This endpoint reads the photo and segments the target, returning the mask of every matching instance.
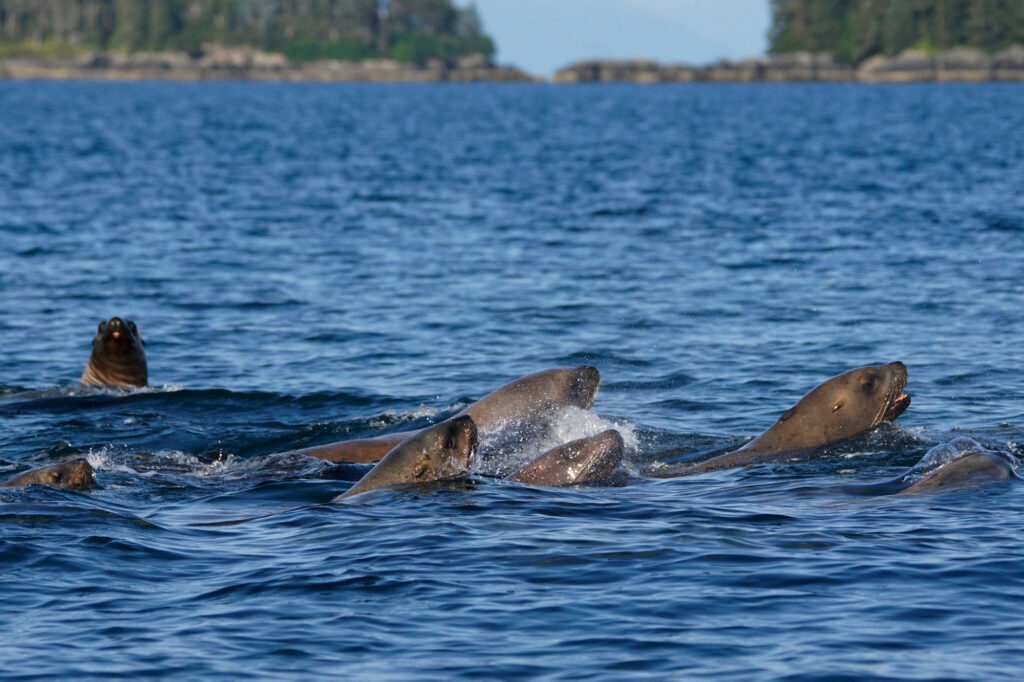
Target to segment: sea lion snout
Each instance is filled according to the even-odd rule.
[[[464,438],[467,445],[467,461],[470,461],[475,455],[479,446],[479,432],[475,422],[470,415],[461,415],[450,420],[452,431]],[[453,442],[448,448],[453,450],[457,444]]]
[[[106,330],[112,338],[117,339],[121,338],[125,331],[125,324],[118,316],[110,319],[106,326]]]
[[[590,409],[594,402],[600,385],[600,372],[595,366],[583,365],[573,369],[572,403],[583,409]]]
[[[900,381],[905,386],[908,380],[908,373],[907,366],[901,361],[896,361],[887,364],[886,367],[893,373],[894,379]]]
[[[885,403],[880,421],[892,421],[899,417],[909,406],[911,402],[911,396],[903,392],[907,385],[909,377],[906,365],[900,361],[895,361],[884,366],[891,376],[889,389],[886,394]]]

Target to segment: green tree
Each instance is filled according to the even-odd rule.
[[[970,46],[994,52],[1016,42],[1024,42],[1024,0],[771,0],[772,23],[769,33],[770,51],[776,53],[799,51],[828,51],[841,61],[857,62],[876,54],[893,54],[910,47],[945,49],[958,46]]]
[[[247,45],[286,53],[296,59],[334,58],[349,59],[395,54],[407,60],[420,61],[434,57],[448,59],[475,52],[494,54],[493,41],[485,34],[475,7],[459,8],[450,0],[0,0],[0,48],[3,54],[43,51],[44,46],[64,46],[68,48],[112,48],[122,50],[192,49],[209,42],[231,45]]]

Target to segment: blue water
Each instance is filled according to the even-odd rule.
[[[1024,456],[1024,88],[1017,85],[425,86],[0,82],[0,474],[81,455],[97,466],[98,487],[85,494],[34,486],[0,495],[0,677],[235,679],[240,675],[285,679],[621,679],[626,677],[752,679],[1014,679],[1024,650],[1024,486],[1010,483],[925,497],[844,497],[833,486],[890,479],[914,465],[932,446],[962,436]],[[512,484],[492,476],[515,462],[480,462],[471,481],[377,493],[354,505],[322,505],[366,471],[277,454],[288,449],[433,424],[510,379],[545,367],[598,365],[604,381],[592,414],[565,412],[549,440],[571,439],[617,425],[629,445],[627,487],[549,490]],[[854,366],[897,360],[908,364],[913,405],[896,423],[825,450],[809,462],[762,466],[673,480],[646,480],[645,471],[741,445],[821,380]],[[98,390],[76,386],[97,322],[114,314],[134,318],[148,343],[150,390]],[[262,515],[271,516],[223,528],[189,524]]]

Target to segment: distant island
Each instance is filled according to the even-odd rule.
[[[0,0],[0,78],[115,79],[242,79],[320,81],[526,81],[539,80],[515,68],[494,64],[495,42],[485,31],[474,5],[459,7],[451,0]],[[879,82],[1024,80],[1024,0],[769,0],[772,12],[768,56],[743,60],[724,60],[708,65],[665,64],[644,60],[590,60],[574,63],[554,74],[554,82],[729,82],[848,81]]]
[[[494,40],[485,33],[474,5],[462,9],[445,0],[0,0],[0,77],[31,78],[197,79],[210,78],[250,78],[280,80],[531,80],[525,73],[493,64]]]
[[[554,74],[555,82],[733,82],[842,81],[883,82],[1024,80],[1024,0],[771,0],[772,24],[769,33],[769,56],[744,60],[724,60],[708,65],[663,64],[645,60],[591,60],[578,62]]]

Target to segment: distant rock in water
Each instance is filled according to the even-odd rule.
[[[229,47],[208,44],[193,53],[161,51],[132,53],[96,52],[68,59],[31,57],[0,60],[0,77],[20,79],[159,80],[237,80],[413,82],[446,81],[464,82],[481,81],[534,81],[533,77],[513,67],[498,65],[482,54],[474,54],[451,60],[429,59],[421,64],[401,62],[390,59],[366,59],[358,61],[328,60],[291,62],[283,55],[246,47]]]
[[[979,82],[996,80],[1015,81],[1024,80],[1024,46],[1014,45],[992,56],[978,49],[962,48],[936,53],[910,49],[891,57],[876,56],[866,60],[857,67],[837,63],[829,53],[796,52],[738,61],[722,60],[712,65],[698,66],[660,63],[648,60],[593,60],[577,62],[557,72],[553,79],[555,83],[611,82],[657,83],[662,82],[835,82],[854,81],[876,83],[897,83],[931,81]]]

